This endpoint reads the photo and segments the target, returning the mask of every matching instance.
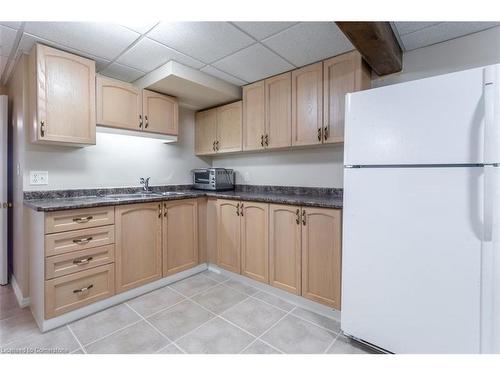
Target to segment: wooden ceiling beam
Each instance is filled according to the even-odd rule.
[[[336,22],[336,24],[361,54],[368,65],[380,76],[402,71],[402,50],[392,29],[389,22]]]

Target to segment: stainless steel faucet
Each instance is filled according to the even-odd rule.
[[[151,177],[146,177],[148,178],[140,178],[140,184],[144,185],[143,188],[144,191],[147,192],[151,192],[152,190],[149,186],[149,181]]]

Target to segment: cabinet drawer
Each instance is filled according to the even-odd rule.
[[[54,233],[66,231],[82,229],[113,224],[114,224],[114,207],[94,207],[96,208],[81,209],[64,211],[50,212],[45,215],[45,233]]]
[[[56,278],[45,282],[45,318],[48,319],[103,299],[111,297],[114,293],[114,264],[108,264],[73,274]]]
[[[45,258],[45,276],[47,280],[81,271],[114,262],[114,244],[73,252]]]
[[[56,255],[107,245],[114,243],[114,225],[110,225],[108,226],[85,229],[67,232],[45,235],[45,256],[51,256]]]

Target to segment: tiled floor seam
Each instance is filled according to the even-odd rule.
[[[89,342],[84,345],[84,347],[87,347],[97,342],[107,338],[112,335],[116,333],[126,329],[135,325],[141,322],[142,320],[139,316],[139,319],[122,327],[111,332],[99,338]]]
[[[340,333],[340,329],[339,331],[335,331],[319,324],[309,320],[303,317],[294,314],[290,314],[297,318],[304,321],[314,325],[319,328],[323,329],[335,334],[339,334]]]
[[[324,351],[323,354],[327,354],[327,353],[330,349],[335,343],[340,335],[340,331],[335,337],[333,340],[327,347]]]
[[[78,344],[80,348],[83,352],[84,354],[88,354],[87,353],[84,347],[76,335],[71,328],[69,324],[66,325],[66,326],[69,331],[74,338]]]
[[[166,339],[167,339],[168,343],[165,347],[173,343],[173,340],[172,340],[158,329],[142,315],[132,307],[125,302],[125,306],[126,305],[133,311],[142,318],[142,320],[148,324],[152,328],[163,337]]]
[[[293,309],[288,312],[284,313],[286,314],[278,320],[267,329],[258,336],[256,337],[255,341],[259,340],[263,342],[267,345],[276,350],[280,353],[285,354],[281,349],[277,348],[271,344],[261,338],[263,336],[276,326],[292,312],[296,307],[293,308]],[[251,343],[249,345],[240,352],[241,353],[249,347],[253,343]]]

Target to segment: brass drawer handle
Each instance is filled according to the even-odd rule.
[[[86,292],[92,288],[93,288],[93,284],[90,284],[89,286],[82,288],[73,290],[73,293],[77,294],[78,293],[82,293]]]
[[[143,124],[142,115],[139,115],[139,128],[142,129]]]
[[[298,208],[296,211],[296,224],[300,225],[300,211]]]
[[[86,257],[88,258],[79,259],[75,259],[73,262],[73,264],[80,266],[82,265],[86,265],[94,258],[92,257]]]
[[[92,217],[94,216],[89,216],[85,217],[73,218],[73,221],[79,224],[87,223],[94,218]]]
[[[162,216],[162,207],[161,203],[159,204],[158,205],[158,218],[161,218]]]
[[[73,243],[80,245],[86,244],[90,242],[93,238],[94,237],[86,237],[88,238],[75,239],[74,238]]]
[[[167,206],[168,205],[164,204],[164,217],[167,217],[168,215],[167,211],[168,212]]]
[[[265,136],[265,145],[268,146],[269,146],[269,136],[267,133]]]
[[[244,216],[244,212],[243,211],[244,207],[243,203],[241,203],[240,208],[240,216],[244,217],[242,216]]]
[[[240,204],[238,202],[237,207],[237,211],[236,209],[237,216],[240,216],[239,209]]]
[[[213,141],[213,151],[216,151],[216,146],[215,148],[216,141]]]
[[[46,122],[42,121],[40,123],[41,127],[40,125],[40,133],[41,137],[44,137],[45,135],[45,123]]]
[[[318,128],[318,133],[317,138],[318,136],[318,141],[321,141],[322,137],[322,128]]]
[[[261,147],[264,147],[264,135],[261,135],[261,142],[260,140]]]
[[[306,223],[306,212],[304,209],[302,212],[302,223],[305,227]]]
[[[329,137],[329,128],[326,126],[325,125],[323,132],[324,136],[324,137],[325,142]]]
[[[145,120],[145,128],[148,128],[149,124],[148,117],[147,115],[144,116]]]
[[[219,151],[219,142],[217,139],[216,144],[216,151]]]

